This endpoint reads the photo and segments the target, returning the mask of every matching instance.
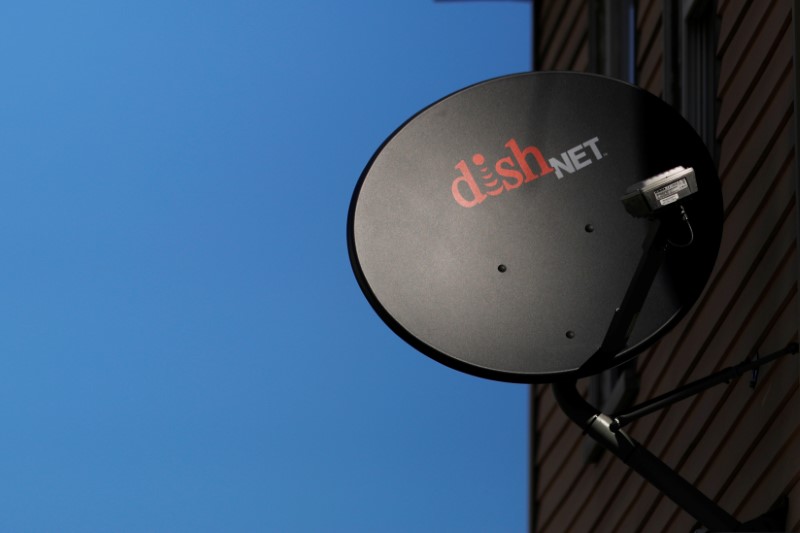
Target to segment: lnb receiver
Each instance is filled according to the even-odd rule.
[[[680,166],[634,184],[628,188],[622,199],[623,204],[628,212],[635,217],[645,217],[654,216],[657,211],[670,205],[696,192],[697,186],[694,169]]]

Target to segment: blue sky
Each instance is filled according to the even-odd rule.
[[[483,79],[526,70],[530,63],[530,4],[517,2],[435,3],[429,0],[290,1],[28,1],[0,5],[0,177],[1,307],[0,368],[0,531],[524,531],[527,523],[527,386],[490,382],[450,370],[417,353],[385,327],[359,291],[347,259],[345,225],[350,196],[364,166],[380,143],[411,114],[447,94]]]

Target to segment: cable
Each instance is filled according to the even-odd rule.
[[[680,205],[681,213],[681,218],[686,225],[689,231],[689,240],[685,243],[679,244],[675,243],[668,239],[667,243],[676,248],[686,248],[692,244],[694,240],[694,234],[692,226],[690,222],[687,214],[684,207]]]

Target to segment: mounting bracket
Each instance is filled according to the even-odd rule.
[[[627,413],[613,418],[588,403],[577,390],[576,379],[553,383],[553,389],[557,402],[566,415],[591,437],[637,472],[655,487],[711,531],[783,531],[784,524],[766,523],[765,518],[773,518],[772,514],[767,513],[758,519],[742,524],[622,430],[622,426],[638,418],[679,401],[785,355],[798,353],[798,343],[792,342],[784,349],[767,356],[740,364],[679,388],[633,408]]]

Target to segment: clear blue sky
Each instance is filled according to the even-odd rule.
[[[527,386],[489,382],[450,370],[417,353],[385,327],[361,294],[347,261],[345,232],[347,207],[360,172],[382,140],[414,112],[452,91],[490,77],[526,70],[530,63],[530,4],[517,2],[435,3],[431,0],[285,1],[91,0],[68,2],[30,0],[0,5],[0,177],[0,284],[0,531],[233,531],[452,532],[525,531],[527,520]]]

